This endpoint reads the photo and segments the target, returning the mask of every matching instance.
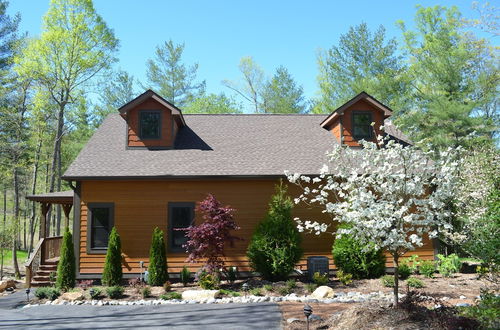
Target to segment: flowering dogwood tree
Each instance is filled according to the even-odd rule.
[[[395,270],[394,276],[395,280],[394,294],[396,305],[398,301],[398,270],[400,257],[407,252],[423,245],[424,235],[428,234],[430,238],[435,237],[439,230],[449,228],[449,213],[445,207],[455,188],[458,162],[454,159],[452,150],[444,151],[438,161],[431,160],[430,155],[411,146],[406,146],[379,136],[376,143],[361,141],[362,148],[352,148],[336,145],[332,152],[328,154],[329,164],[323,166],[319,176],[313,177],[285,172],[290,182],[300,185],[303,192],[294,202],[320,206],[324,212],[331,215],[332,223],[320,223],[313,220],[295,218],[300,231],[311,231],[318,235],[325,232],[336,222],[349,224],[343,229],[338,229],[336,235],[351,234],[364,245],[386,250],[393,258]]]

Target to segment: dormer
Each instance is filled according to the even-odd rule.
[[[387,107],[365,92],[361,93],[331,113],[321,124],[322,127],[330,131],[341,145],[344,145],[356,147],[360,146],[359,141],[363,139],[370,141],[375,141],[377,135],[382,134],[379,128],[384,124],[384,120],[392,115],[392,110]],[[370,123],[375,123],[373,127]]]
[[[151,90],[147,91],[123,106],[119,110],[120,114],[127,123],[127,133],[126,146],[130,148],[169,149],[174,147],[176,135],[180,128],[186,126],[180,109],[179,109]]]

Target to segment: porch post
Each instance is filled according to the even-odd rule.
[[[65,216],[65,229],[63,230],[66,230],[66,228],[69,228],[69,216],[72,208],[72,204],[64,204],[62,205]]]
[[[47,216],[49,209],[50,211],[51,204],[42,202],[41,205],[41,210],[40,229],[40,238],[46,238],[47,236]]]

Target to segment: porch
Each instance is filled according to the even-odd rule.
[[[50,219],[48,219],[48,215],[53,205],[61,205],[64,214],[65,228],[69,227],[69,218],[73,203],[73,199],[74,191],[68,191],[47,193],[36,195],[30,195],[26,197],[28,200],[40,203],[41,211],[39,240],[30,256],[28,261],[25,265],[26,269],[26,287],[46,286],[50,285],[51,273],[56,272],[59,259],[62,236],[56,236],[48,237]]]

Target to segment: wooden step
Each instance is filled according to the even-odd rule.
[[[40,287],[51,286],[51,282],[49,281],[34,281],[34,279],[31,283],[31,287]]]
[[[54,257],[56,258],[47,259],[43,261],[43,265],[57,265],[59,261],[59,257]]]
[[[38,282],[42,281],[43,282],[50,281],[50,276],[45,276],[37,274],[33,277],[33,281],[37,281]]]
[[[43,264],[39,266],[39,270],[42,271],[46,271],[50,272],[53,271],[57,271],[57,265],[49,265]]]

